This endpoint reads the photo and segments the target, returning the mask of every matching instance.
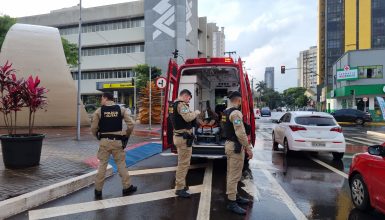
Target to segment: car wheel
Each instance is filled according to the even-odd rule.
[[[275,137],[274,131],[272,134],[273,147],[273,151],[278,151],[279,147],[278,149],[278,142],[276,142]]]
[[[365,123],[363,119],[359,118],[358,117],[355,121],[356,124],[360,125],[364,125],[364,123]]]
[[[343,158],[344,154],[345,153],[336,152],[332,152],[333,158],[335,160],[341,160]]]
[[[289,147],[289,145],[287,140],[285,137],[284,142],[284,152],[285,156],[290,156],[292,152]]]
[[[359,174],[355,174],[357,175],[354,175],[351,181],[350,187],[351,191],[351,196],[355,207],[361,210],[366,210],[370,209],[370,203],[369,194],[366,186],[361,175]]]

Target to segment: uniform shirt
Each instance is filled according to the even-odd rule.
[[[186,122],[191,122],[196,119],[197,115],[196,113],[191,111],[189,108],[188,104],[182,101],[178,103],[177,110],[178,112]],[[186,129],[181,129],[179,130],[175,130],[175,133],[192,132],[190,128],[190,130]],[[178,101],[177,99],[176,101]]]
[[[121,107],[121,114],[127,126],[127,127],[126,131],[111,132],[107,132],[103,134],[125,135],[128,137],[130,136],[133,130],[135,122],[134,121],[130,116],[130,111],[126,109],[123,107]],[[91,126],[91,130],[93,135],[96,136],[99,129],[99,123],[101,116],[101,108],[98,108],[95,112],[93,116],[93,118]],[[112,106],[116,104],[112,101],[107,101],[106,106]]]
[[[246,148],[251,149],[251,147],[249,144],[248,139],[243,122],[243,116],[240,110],[235,110],[230,114],[229,119],[232,124],[233,124],[236,136],[241,145],[245,147]],[[235,106],[233,106],[228,107],[231,108]]]

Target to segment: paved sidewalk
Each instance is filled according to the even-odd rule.
[[[42,133],[46,134],[46,138],[44,139],[40,164],[39,166],[26,169],[11,170],[5,168],[2,159],[1,150],[0,153],[0,201],[33,191],[41,188],[47,186],[90,172],[95,169],[86,161],[90,158],[95,157],[98,149],[98,141],[91,135],[90,128],[86,127],[81,129],[81,141],[75,140],[76,134],[76,128],[66,128],[52,128],[36,129],[35,133]],[[154,139],[160,135],[160,125],[154,125],[152,131],[148,132],[143,132],[148,125],[137,125],[129,141],[128,146],[138,143],[148,141],[160,141]],[[5,130],[0,130],[0,133],[4,134]]]

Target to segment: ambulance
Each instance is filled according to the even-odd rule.
[[[180,66],[172,59],[169,62],[168,70],[166,78],[167,84],[165,91],[163,110],[162,133],[162,142],[164,150],[171,148],[172,152],[176,153],[176,149],[173,141],[173,127],[171,121],[173,114],[173,103],[181,90],[187,89],[193,94],[189,106],[192,111],[197,110],[202,112],[200,119],[205,123],[196,123],[193,131],[195,138],[192,147],[192,156],[213,159],[222,158],[226,157],[224,148],[225,140],[223,137],[223,132],[221,120],[223,115],[223,111],[227,108],[229,100],[226,98],[232,91],[239,91],[242,95],[243,100],[241,110],[244,118],[244,122],[251,126],[251,131],[249,137],[250,144],[254,146],[255,140],[255,117],[253,107],[253,102],[249,78],[242,65],[243,65],[241,58],[235,61],[230,57],[224,57],[220,58],[201,58],[187,59],[184,64]],[[208,114],[208,111],[215,112],[215,114]],[[214,115],[217,117],[207,118]]]

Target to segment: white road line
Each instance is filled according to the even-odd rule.
[[[89,202],[74,204],[62,206],[36,210],[29,211],[29,220],[42,219],[56,217],[61,216],[92,211],[122,206],[153,201],[170,198],[176,197],[174,188],[171,190],[167,190],[155,192],[116,198]],[[197,194],[195,193],[200,193],[202,189],[202,184],[197,186],[190,186],[189,189],[190,193]]]
[[[130,176],[142,175],[147,174],[159,173],[166,172],[176,171],[177,167],[175,165],[174,167],[170,167],[156,168],[151,169],[135,170],[128,171]],[[203,168],[207,167],[207,164],[193,164],[195,165],[191,165],[189,169],[194,169]]]
[[[260,194],[258,189],[254,183],[253,183],[252,179],[246,179],[242,181],[244,184],[245,186],[241,188],[250,195],[253,196],[254,201],[260,201]]]
[[[173,153],[162,153],[159,155],[164,156],[177,156],[177,154]]]
[[[372,143],[374,144],[372,145],[383,144],[378,142],[381,142],[376,140],[375,141],[367,139],[368,138],[354,137],[353,138],[365,141]]]
[[[337,174],[338,174],[347,179],[348,179],[348,174],[344,173],[344,172],[337,169],[322,161],[318,159],[310,157],[313,161],[336,173]]]
[[[379,142],[383,143],[385,140],[385,139],[380,137],[368,135],[368,138],[379,141]]]
[[[198,210],[197,216],[197,220],[205,220],[210,219],[211,202],[212,182],[213,169],[212,160],[210,160],[209,164],[205,171],[203,182],[203,188],[201,192]]]
[[[345,140],[346,140],[357,143],[362,144],[366,146],[369,144],[366,142],[361,141],[349,138],[346,138],[345,136]]]
[[[271,174],[270,172],[264,169],[260,170],[262,171],[269,181],[271,183],[272,187],[278,194],[282,200],[290,210],[297,220],[305,220],[307,219],[305,215],[303,213],[296,205],[294,202],[281,186],[277,181]]]

